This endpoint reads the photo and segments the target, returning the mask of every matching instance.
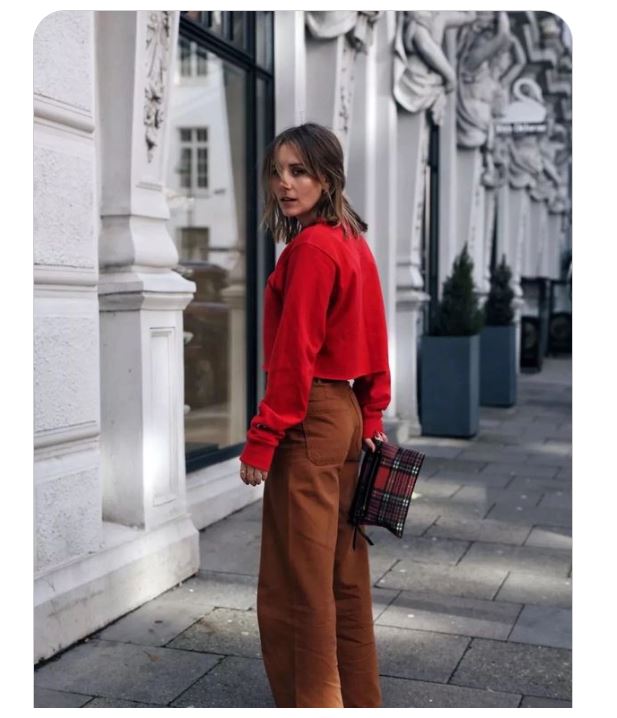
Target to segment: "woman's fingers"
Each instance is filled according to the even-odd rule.
[[[240,475],[243,482],[248,485],[256,486],[267,479],[268,472],[245,464],[241,463]]]

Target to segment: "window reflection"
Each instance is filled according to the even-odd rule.
[[[197,285],[194,298],[184,311],[185,372],[185,433],[187,453],[211,451],[244,441],[246,431],[246,318],[245,253],[246,131],[245,72],[184,38],[179,38],[174,90],[169,111],[171,134],[169,172],[167,181],[170,216],[168,227],[177,247],[179,258],[178,271]]]

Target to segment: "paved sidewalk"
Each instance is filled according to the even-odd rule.
[[[409,443],[428,455],[410,512],[404,538],[399,540],[380,528],[367,531],[375,542],[371,548],[375,625],[385,707],[569,707],[571,698],[571,360],[547,359],[541,374],[520,374],[518,405],[509,409],[481,409],[481,431],[472,441],[422,437]],[[35,669],[35,707],[273,707],[260,655],[255,600],[259,550],[261,501],[201,531],[202,566],[198,574]]]

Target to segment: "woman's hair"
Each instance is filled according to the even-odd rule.
[[[310,176],[319,181],[323,180],[329,184],[329,190],[323,192],[315,207],[316,215],[332,226],[341,226],[345,235],[358,236],[367,230],[368,226],[355,211],[344,194],[345,180],[343,154],[342,146],[334,133],[326,128],[315,123],[307,123],[285,130],[275,137],[266,149],[262,165],[262,185],[264,193],[264,206],[261,224],[272,232],[275,242],[283,241],[287,245],[303,227],[298,219],[286,217],[281,211],[277,198],[271,189],[270,182],[274,170],[277,151],[284,143],[292,146],[300,157]]]

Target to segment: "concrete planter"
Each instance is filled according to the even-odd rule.
[[[516,328],[514,324],[505,326],[485,326],[480,334],[480,405],[485,406],[492,406],[509,407],[516,403],[517,374],[516,359]]]
[[[479,367],[480,363],[479,334],[469,336],[422,336],[420,367],[421,373],[420,392],[422,434],[427,435],[461,437],[469,438],[477,433],[479,422]]]

